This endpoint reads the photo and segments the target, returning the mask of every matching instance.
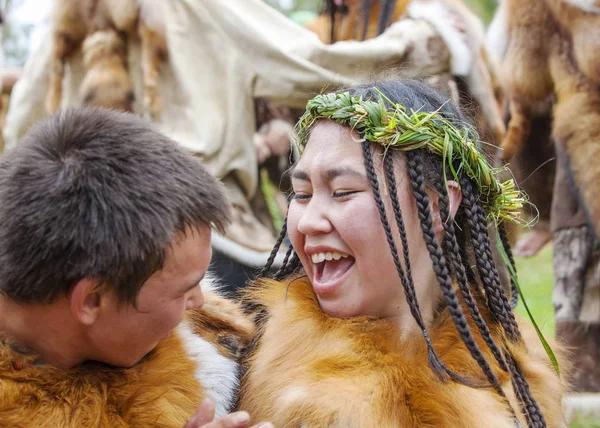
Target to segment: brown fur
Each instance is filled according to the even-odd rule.
[[[0,427],[77,427],[90,426],[113,427],[144,426],[167,427],[182,427],[186,421],[195,411],[203,396],[202,388],[193,376],[195,363],[188,358],[178,337],[173,333],[169,338],[161,342],[141,363],[130,369],[118,369],[95,363],[88,363],[67,372],[44,365],[36,365],[35,356],[22,354],[15,351],[9,342],[0,343]]]
[[[502,149],[501,158],[505,160],[509,160],[520,151],[531,130],[532,117],[537,105],[541,105],[552,94],[553,85],[548,66],[548,58],[552,50],[551,41],[557,29],[548,9],[543,1],[533,0],[506,0],[508,4],[508,24],[509,40],[507,50],[501,68],[502,81],[505,86],[511,116],[505,138],[501,145]]]
[[[298,279],[287,284],[269,281],[258,284],[250,293],[250,298],[267,306],[268,316],[256,348],[248,362],[248,370],[243,379],[240,408],[249,411],[254,420],[271,420],[276,426],[297,427],[303,426],[372,427],[515,427],[506,406],[492,389],[475,389],[454,382],[440,383],[429,368],[423,338],[418,334],[402,339],[398,326],[386,321],[363,317],[348,319],[330,318],[322,312],[308,280]],[[526,342],[510,347],[528,382],[550,428],[563,426],[564,420],[561,408],[561,397],[564,387],[556,375],[543,349],[529,328],[522,327]],[[473,379],[484,381],[481,371],[464,346],[448,314],[442,313],[429,331],[438,354],[450,368]],[[499,370],[488,351],[487,356],[515,410],[519,412],[507,374]],[[497,341],[503,339],[496,328],[492,328]],[[487,349],[480,338],[476,336],[480,348]]]
[[[152,8],[151,2],[136,0],[57,0],[54,5],[52,23],[54,43],[53,52],[53,68],[51,73],[49,90],[46,99],[46,109],[50,114],[59,108],[62,95],[62,82],[64,75],[66,62],[83,43],[84,55],[94,57],[93,61],[86,62],[87,74],[80,90],[82,102],[86,104],[98,105],[132,111],[132,92],[127,67],[125,41],[113,40],[102,49],[97,49],[98,43],[88,43],[86,38],[95,37],[96,32],[112,33],[113,37],[133,37],[137,34],[141,42],[142,69],[144,85],[144,111],[156,118],[162,110],[158,87],[158,78],[160,62],[166,58],[166,43],[163,34],[147,24],[140,16],[140,7]],[[87,48],[92,47],[94,52],[89,54]]]
[[[85,105],[102,107],[125,111],[132,111],[134,98],[133,88],[127,68],[126,47],[119,35],[113,30],[106,30],[96,32],[86,38],[83,44],[84,58],[84,65],[88,69],[80,88],[80,97]]]
[[[597,235],[600,231],[600,174],[597,167],[600,163],[600,86],[593,86],[585,76],[581,74],[572,60],[570,47],[567,42],[563,42],[559,53],[552,57],[551,62],[552,75],[556,83],[556,89],[557,101],[554,112],[553,137],[568,156],[570,169],[577,187],[582,197]]]
[[[245,315],[237,304],[229,300],[220,297],[215,294],[205,292],[205,303],[201,310],[197,311],[189,311],[186,316],[192,327],[192,331],[216,346],[220,354],[228,358],[237,360],[241,355],[243,350],[249,345],[255,333],[255,326],[248,316]]]
[[[35,361],[37,357],[0,336],[0,427],[22,428],[29,427],[174,427],[181,428],[194,413],[205,394],[206,387],[193,376],[199,363],[189,357],[176,330],[133,368],[115,368],[98,363],[88,362],[66,372]],[[232,360],[237,360],[240,349],[248,344],[254,331],[254,326],[235,304],[210,293],[205,293],[206,304],[201,310],[191,311],[185,316],[194,333],[215,345],[222,355]]]
[[[509,8],[508,31],[509,43],[502,67],[502,77],[508,96],[511,117],[506,136],[501,145],[503,149],[501,156],[503,160],[509,160],[522,149],[531,130],[531,121],[540,105],[544,104],[561,83],[550,71],[550,64],[555,56],[561,56],[559,46],[567,40],[571,46],[569,55],[573,57],[573,63],[585,79],[596,85],[600,82],[600,15],[585,12],[560,0],[507,0]]]
[[[558,22],[561,27],[568,35],[571,41],[571,48],[574,61],[577,65],[578,70],[582,73],[585,78],[594,84],[600,85],[600,15],[586,12],[562,0],[545,0],[554,17]],[[600,10],[600,2],[596,1],[596,7]]]

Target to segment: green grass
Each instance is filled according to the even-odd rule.
[[[535,256],[531,258],[516,258],[517,270],[519,279],[519,283],[525,296],[527,304],[535,320],[545,337],[554,337],[555,329],[554,312],[552,302],[553,274],[552,255],[552,246],[548,245]],[[595,417],[578,414],[573,417],[569,424],[569,428],[600,428],[600,422]],[[521,300],[517,308],[517,312],[521,318],[527,320],[528,316]]]
[[[554,337],[555,331],[554,311],[552,301],[553,276],[552,255],[552,245],[546,245],[536,256],[529,258],[516,258],[517,271],[519,282],[527,304],[536,322],[545,336]],[[527,320],[528,316],[521,300],[516,310],[520,317]]]
[[[600,428],[600,422],[595,417],[586,415],[575,415],[575,417],[571,420],[569,424],[569,428]]]
[[[600,428],[600,422],[595,418],[591,416],[576,415],[573,419],[569,424],[569,428]]]

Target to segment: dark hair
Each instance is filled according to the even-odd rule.
[[[422,331],[428,347],[429,363],[433,371],[442,380],[450,378],[463,383],[473,385],[471,381],[448,369],[436,353],[421,315],[412,278],[407,238],[397,191],[392,156],[406,156],[406,163],[423,235],[446,306],[465,345],[490,384],[511,408],[497,377],[477,343],[453,284],[457,283],[460,294],[469,315],[500,368],[511,376],[513,388],[530,427],[546,427],[545,421],[524,377],[504,340],[497,344],[483,315],[489,316],[495,328],[501,327],[510,342],[522,341],[519,329],[495,263],[489,235],[487,217],[479,201],[479,191],[473,181],[463,174],[459,178],[463,200],[454,219],[449,219],[449,205],[444,176],[452,177],[450,169],[445,170],[441,157],[424,150],[404,152],[391,150],[392,155],[384,157],[385,179],[402,245],[402,256],[397,248],[383,200],[373,161],[373,150],[382,150],[379,145],[365,141],[362,145],[365,166],[384,231],[413,317]],[[374,87],[395,103],[400,103],[409,110],[430,112],[437,111],[456,126],[469,127],[457,106],[423,83],[415,81],[394,82],[386,81],[350,88],[351,95],[362,95],[363,99],[377,100],[379,96]],[[428,191],[437,192],[444,231],[444,239],[440,243],[434,232]],[[302,268],[298,257],[289,250],[283,267],[276,272],[275,277],[280,279]],[[510,263],[514,265],[504,227],[501,223],[499,234]],[[277,243],[282,241],[286,232],[285,226]],[[477,275],[470,267],[476,265]],[[277,244],[272,256],[279,250]],[[456,164],[454,170],[460,170]]]
[[[131,114],[95,108],[81,108],[61,112],[32,126],[19,145],[0,158],[0,292],[15,301],[27,303],[48,303],[60,294],[66,294],[76,282],[85,277],[94,278],[99,285],[113,289],[120,301],[134,303],[139,290],[148,277],[163,266],[166,250],[182,233],[204,225],[223,231],[229,221],[230,208],[222,185],[210,175],[199,159],[156,130],[151,124]]]

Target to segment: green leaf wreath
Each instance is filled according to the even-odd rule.
[[[364,100],[361,95],[351,96],[348,92],[317,95],[307,103],[306,111],[296,125],[298,148],[301,154],[306,145],[311,127],[320,119],[329,119],[356,130],[364,139],[380,144],[385,148],[406,151],[423,148],[440,155],[456,180],[462,171],[475,182],[480,192],[482,204],[487,214],[497,223],[503,220],[513,221],[520,224],[524,222],[520,215],[525,199],[524,194],[517,188],[513,179],[502,182],[496,177],[507,167],[492,168],[483,154],[478,151],[475,132],[469,127],[458,128],[437,111],[433,112],[408,111],[404,106],[392,102],[379,91],[379,97],[378,101]],[[386,107],[384,101],[388,102],[393,108]]]
[[[405,150],[426,149],[443,157],[444,177],[447,182],[446,170],[449,169],[455,180],[459,182],[459,174],[463,172],[474,181],[480,192],[480,201],[490,220],[498,224],[503,221],[511,221],[521,225],[526,224],[521,215],[522,206],[527,202],[524,194],[517,188],[513,179],[501,182],[497,176],[504,171],[509,171],[507,167],[493,168],[477,147],[478,140],[473,129],[467,126],[458,129],[453,123],[442,116],[439,111],[432,112],[408,111],[403,105],[395,103],[374,87],[379,96],[377,101],[363,100],[361,95],[351,96],[349,92],[320,94],[307,103],[306,111],[296,125],[298,151],[302,153],[308,141],[310,130],[315,123],[322,119],[328,119],[356,130],[364,139],[381,145],[386,149]],[[527,306],[513,266],[508,259],[502,244],[498,238],[498,249],[508,267],[521,299],[556,372],[560,373],[558,363],[553,352],[534,319]],[[393,108],[386,107],[385,101]]]

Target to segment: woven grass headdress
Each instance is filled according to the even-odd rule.
[[[501,182],[497,176],[508,168],[493,168],[478,150],[476,134],[468,125],[459,129],[450,121],[442,116],[439,111],[431,112],[409,111],[402,105],[391,101],[380,91],[374,88],[379,95],[378,101],[364,100],[361,94],[353,96],[348,92],[321,94],[308,101],[305,112],[296,125],[298,151],[302,153],[307,143],[311,127],[320,119],[328,119],[347,126],[358,132],[363,139],[383,146],[385,151],[389,149],[408,151],[418,149],[425,149],[442,157],[444,165],[448,167],[455,180],[459,181],[461,171],[474,182],[480,192],[482,205],[488,216],[496,223],[506,220],[521,224],[525,221],[519,216],[525,200],[524,194],[517,188],[513,179]],[[386,102],[391,106],[386,108]]]

